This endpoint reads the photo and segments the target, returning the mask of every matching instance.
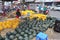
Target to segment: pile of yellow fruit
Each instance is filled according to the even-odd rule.
[[[29,13],[31,15],[35,13],[34,11],[30,10],[26,10],[24,11],[20,11],[22,16],[25,16]],[[16,11],[14,11],[13,14],[16,15]]]
[[[21,11],[21,15],[24,16],[26,16],[29,12],[29,15],[31,15],[35,13],[34,11],[30,10],[24,10],[26,11]]]
[[[28,18],[32,19],[36,17],[37,17],[38,20],[41,19],[44,21],[47,17],[46,15],[42,14],[34,14],[32,15]]]
[[[18,26],[19,22],[19,19],[17,18],[15,18],[11,20],[5,20],[7,21],[0,22],[0,31],[2,31],[4,29],[10,28],[14,29]]]

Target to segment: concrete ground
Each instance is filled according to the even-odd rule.
[[[49,15],[53,17],[60,18],[60,11],[49,11]]]
[[[54,32],[53,29],[49,29],[46,31],[46,35],[47,33],[48,35],[49,40],[60,40],[60,33]]]

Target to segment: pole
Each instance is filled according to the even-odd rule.
[[[24,6],[25,0],[23,0],[23,9],[24,11]]]
[[[2,7],[3,5],[2,9],[3,11],[4,7],[4,0],[2,2]]]
[[[46,6],[44,5],[45,1],[43,0],[43,7]]]
[[[35,5],[35,0],[34,1],[34,7]],[[35,7],[34,10],[35,12]]]

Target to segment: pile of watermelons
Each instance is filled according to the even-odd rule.
[[[28,18],[23,19],[26,21],[20,22],[20,23],[18,27],[19,28],[16,28],[14,32],[10,32],[6,33],[6,37],[2,38],[0,35],[0,39],[3,40],[32,40],[33,37],[37,37],[35,36],[40,32],[45,32],[48,28],[52,28],[54,26],[56,18],[52,17],[46,17],[48,18],[44,21],[43,22],[40,18],[40,20],[36,20],[36,18],[35,18],[31,20]]]

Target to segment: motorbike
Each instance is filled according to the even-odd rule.
[[[57,19],[55,22],[54,29],[54,31],[60,33],[60,20]]]
[[[49,10],[46,10],[44,13],[46,16],[49,12]]]

